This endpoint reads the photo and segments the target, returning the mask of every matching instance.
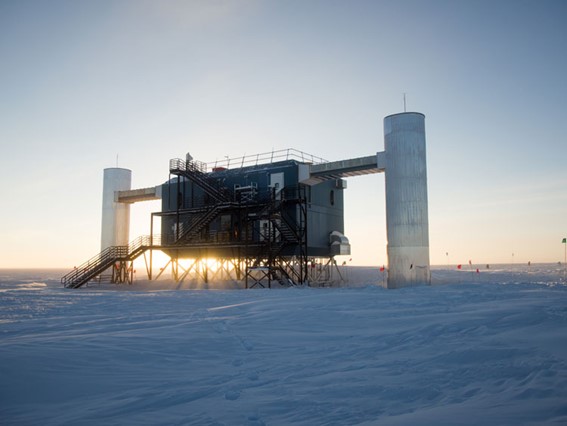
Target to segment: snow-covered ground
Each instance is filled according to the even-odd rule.
[[[395,290],[380,289],[381,273],[375,268],[347,268],[352,287],[233,290],[173,290],[172,283],[142,283],[109,290],[107,286],[67,290],[59,286],[60,271],[0,271],[0,424],[112,425],[141,424],[251,425],[448,424],[567,424],[567,288],[559,265],[505,266],[491,265],[490,269],[460,271],[438,268],[433,271],[433,286]]]

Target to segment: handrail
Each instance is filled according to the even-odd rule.
[[[194,181],[206,191],[210,195],[218,201],[228,201],[232,196],[227,188],[219,186],[217,182],[214,182],[209,179],[206,173],[206,163],[194,160],[187,161],[177,158],[170,160],[170,173],[178,174],[188,177]]]
[[[126,260],[131,256],[144,247],[157,246],[161,246],[161,235],[154,235],[153,238],[148,235],[144,235],[138,237],[130,242],[128,246],[112,246],[105,249],[68,273],[61,278],[62,284],[73,283],[80,281],[102,265],[113,262],[117,260]]]
[[[240,168],[265,164],[270,164],[281,161],[292,160],[297,160],[302,163],[319,164],[328,162],[327,160],[289,147],[288,149],[278,150],[251,155],[232,158],[227,158],[213,162],[207,163],[206,162],[207,170],[211,171],[215,171],[219,169],[229,169],[231,164],[233,164],[235,168]]]
[[[212,171],[229,170],[231,163],[235,169],[264,164],[271,164],[275,162],[290,160],[297,160],[302,163],[319,164],[328,162],[327,160],[289,147],[288,149],[278,150],[251,155],[246,155],[239,157],[222,159],[207,163],[195,160],[187,161],[177,158],[170,160],[169,165],[171,172],[178,171],[188,171],[204,173]]]
[[[125,246],[112,246],[107,248],[98,254],[92,257],[88,260],[79,266],[74,268],[72,271],[62,277],[62,282],[74,280],[77,277],[87,272],[92,268],[98,266],[104,261],[111,257],[115,256],[119,249],[128,248]]]
[[[207,169],[206,163],[196,160],[186,161],[179,158],[171,159],[169,163],[170,171],[187,171],[205,173]]]

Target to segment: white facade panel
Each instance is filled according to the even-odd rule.
[[[108,168],[104,170],[103,187],[102,220],[101,243],[101,251],[111,246],[123,246],[129,244],[130,204],[117,202],[115,191],[125,191],[131,189],[131,170],[120,168]]]
[[[387,249],[389,265],[388,288],[396,288],[430,283],[427,183],[424,115],[419,113],[402,113],[389,116],[384,119],[385,143],[385,168],[386,216],[388,245]]]

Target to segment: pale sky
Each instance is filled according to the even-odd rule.
[[[291,147],[332,161],[369,155],[383,150],[383,116],[403,111],[403,93],[407,93],[408,110],[426,115],[431,264],[461,263],[562,262],[567,228],[567,6],[564,0],[502,1],[313,1],[150,1],[0,0],[0,230],[0,267],[73,267],[99,252],[103,169],[117,165],[133,170],[133,188],[154,186],[168,179],[168,160],[190,153],[202,162]],[[386,263],[384,174],[349,178],[345,198],[345,232],[352,245],[352,265],[380,265]],[[149,212],[159,210],[159,202],[133,205],[130,238],[149,233]]]

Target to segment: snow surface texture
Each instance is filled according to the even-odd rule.
[[[350,280],[357,288],[308,288],[235,290],[137,291],[160,284],[144,283],[120,287],[128,292],[100,288],[62,289],[59,284],[60,271],[0,271],[0,424],[82,425],[87,424],[305,425],[494,424],[567,424],[567,290],[560,267],[554,264],[541,266],[494,268],[477,272],[435,269],[432,282],[439,285],[388,291],[376,285],[382,278],[375,268],[349,268]]]

